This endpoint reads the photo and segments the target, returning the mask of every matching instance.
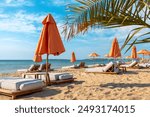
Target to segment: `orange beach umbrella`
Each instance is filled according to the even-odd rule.
[[[51,54],[55,56],[59,55],[64,52],[65,52],[65,49],[63,44],[57,27],[55,21],[52,16],[53,15],[48,14],[45,19],[44,19],[42,23],[43,25],[43,29],[42,29],[38,44],[37,45],[34,57],[33,61],[34,60],[36,62],[41,62],[42,60],[42,55],[45,54],[47,55],[46,62],[46,84],[48,85],[50,83],[50,79],[48,73],[48,58],[49,54]]]
[[[72,54],[70,62],[74,63],[76,60],[75,53],[73,51]]]
[[[94,53],[89,54],[90,57],[98,57],[99,55],[98,54],[94,52]]]
[[[132,49],[131,54],[131,58],[136,59],[137,57],[137,55],[136,46],[133,46]]]
[[[150,59],[150,51],[149,51],[144,55],[148,55]]]
[[[121,57],[121,54],[119,46],[117,39],[118,38],[114,38],[113,42],[112,43],[111,49],[110,50],[109,57],[118,58],[116,57]]]
[[[130,56],[126,56],[127,59],[130,59],[132,57]]]
[[[150,55],[150,52],[148,50],[145,49],[141,50],[136,53],[141,54],[143,55],[143,59],[145,54],[146,55]]]
[[[109,57],[109,54],[106,54],[103,56],[108,57]]]

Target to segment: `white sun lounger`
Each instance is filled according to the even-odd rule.
[[[89,68],[85,69],[85,72],[88,73],[96,73],[109,74],[118,74],[119,73],[119,69],[118,68],[114,68],[114,63],[112,62],[108,63],[107,65],[103,67]],[[113,71],[111,70],[113,67]]]
[[[15,78],[0,78],[0,94],[2,94],[7,95],[12,97],[12,99],[14,99],[18,96],[32,93],[40,91],[42,91],[43,87],[44,87],[44,83],[40,80],[31,79]]]
[[[135,60],[129,64],[120,65],[120,67],[121,67],[134,68],[138,63],[139,62]]]
[[[74,78],[72,74],[68,73],[49,73],[49,77],[51,82],[51,84],[58,84],[62,83],[73,82],[75,78]],[[46,77],[46,73],[44,72],[37,72],[35,73],[24,73],[23,76],[25,78],[40,79],[45,82]]]
[[[77,68],[77,65],[73,65],[69,66],[65,66],[61,68],[63,69],[68,69],[73,68]]]
[[[99,64],[94,64],[92,65],[87,65],[87,68],[90,68],[102,66]]]
[[[138,64],[139,67],[148,68],[150,68],[150,63],[142,63]]]

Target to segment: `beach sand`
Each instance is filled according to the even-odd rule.
[[[22,100],[150,100],[150,69],[128,69],[128,72],[124,74],[115,75],[103,74],[85,73],[83,69],[78,69],[74,70],[58,70],[53,72],[69,72],[73,74],[76,79],[75,82],[71,83],[67,83],[58,85],[54,85],[46,87],[42,92],[35,93],[28,95],[18,97],[17,99]],[[0,74],[0,77],[5,76],[21,76],[21,74],[16,73],[12,73],[10,74]],[[12,99],[10,97],[2,95],[0,95],[0,100]]]

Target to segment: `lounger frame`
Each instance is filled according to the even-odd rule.
[[[50,81],[50,85],[60,84],[65,83],[75,82],[73,81],[77,78],[70,78],[72,79],[59,80],[54,81]]]
[[[69,78],[71,79],[60,80],[52,81],[52,79],[48,85],[59,84],[64,83],[68,83],[72,82],[77,78]],[[36,75],[34,77],[35,79],[39,79],[40,81],[39,75],[40,75],[42,74],[38,74],[37,72],[35,73],[24,73],[23,76],[25,79],[26,75]],[[46,77],[46,76],[45,75],[45,77]]]
[[[39,88],[25,91],[19,91],[21,90],[17,91],[13,91],[0,88],[0,94],[7,95],[5,96],[10,96],[13,101],[14,98],[15,100],[17,96],[19,96],[33,93],[42,91],[44,87]]]

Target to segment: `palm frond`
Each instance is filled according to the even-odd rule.
[[[137,41],[140,39],[139,38],[135,39],[136,34],[140,32],[142,30],[147,28],[148,30],[150,27],[150,1],[148,0],[76,0],[77,4],[68,5],[67,7],[68,13],[64,27],[64,30],[65,38],[69,40],[70,39],[74,37],[80,33],[85,33],[88,29],[93,28],[101,27],[108,28],[113,28],[127,26],[134,26],[132,25],[138,26],[138,27],[132,30],[127,37],[122,47],[122,49],[132,40],[134,39],[133,44],[136,44],[136,42],[141,43],[139,42],[143,43],[143,41],[144,40]],[[146,35],[146,36],[150,36],[148,35],[150,31],[148,31]]]

